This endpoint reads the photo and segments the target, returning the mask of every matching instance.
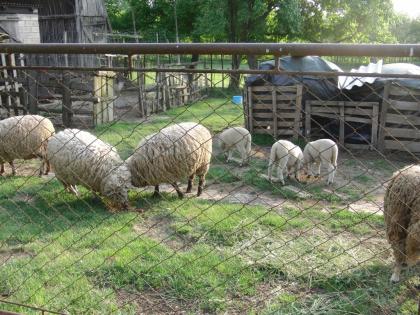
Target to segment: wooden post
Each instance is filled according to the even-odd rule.
[[[252,135],[254,129],[253,126],[253,112],[252,95],[252,87],[248,87],[248,113],[249,127],[249,131]]]
[[[311,139],[311,101],[306,101],[305,108],[305,140],[308,141]]]
[[[339,113],[340,117],[339,126],[339,142],[342,147],[344,147],[345,139],[345,112],[344,108],[345,104],[344,102],[339,102]]]
[[[38,73],[34,71],[29,71],[28,70],[27,75],[28,93],[29,91],[28,100],[28,109],[30,114],[38,114],[38,83],[37,85],[38,79]]]
[[[302,104],[303,90],[303,86],[301,85],[297,85],[296,96],[296,104],[295,121],[294,132],[296,139],[299,138],[300,132],[301,118]]]
[[[5,81],[4,83],[5,101],[5,107],[7,111],[7,115],[10,116],[10,112],[11,102],[12,99],[10,94],[11,88],[11,87],[8,81],[8,71],[9,70],[5,69],[3,71],[3,77]],[[1,63],[3,66],[7,66],[6,54],[2,53],[1,56]]]
[[[382,153],[385,149],[385,133],[387,114],[389,106],[389,96],[391,84],[392,83],[388,81],[385,85],[384,90],[382,105],[379,121],[378,142],[378,150]]]
[[[376,148],[378,143],[378,131],[379,111],[379,104],[377,103],[378,104],[374,104],[372,110],[372,123],[371,138],[371,142],[370,149],[373,150],[373,148]]]
[[[223,55],[221,55],[221,68],[222,72],[224,70]],[[225,77],[224,73],[220,73],[222,74],[222,87],[224,90],[224,81]]]
[[[62,118],[63,124],[66,128],[71,127],[73,113],[72,112],[72,103],[70,89],[70,80],[67,73],[63,73],[62,78]]]
[[[278,126],[277,107],[277,93],[276,88],[273,84],[272,89],[272,104],[273,122],[273,135],[276,140],[278,136]]]

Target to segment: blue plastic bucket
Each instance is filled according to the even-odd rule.
[[[241,96],[233,96],[232,99],[232,103],[236,104],[237,105],[241,105],[243,102],[243,97]]]

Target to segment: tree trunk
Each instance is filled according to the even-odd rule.
[[[240,78],[240,74],[238,73],[231,73],[230,76],[229,89],[238,90],[239,88]],[[234,70],[238,70],[240,66],[241,60],[241,56],[239,55],[232,55],[232,69]]]
[[[249,68],[252,69],[257,69],[258,67],[257,59],[255,55],[247,55],[247,59]]]

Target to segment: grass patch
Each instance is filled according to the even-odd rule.
[[[214,166],[212,167],[211,167],[208,173],[206,178],[207,180],[211,180],[215,183],[231,183],[236,182],[240,180],[241,179],[231,172],[227,167],[219,166]]]

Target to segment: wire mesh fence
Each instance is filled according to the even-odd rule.
[[[419,203],[418,199],[420,136],[420,74],[415,66],[395,67],[376,62],[371,72],[347,73],[320,57],[283,58],[270,62],[261,62],[259,69],[234,68],[213,61],[230,59],[220,54],[194,56],[185,52],[178,65],[175,48],[173,53],[122,56],[120,51],[107,55],[95,55],[104,67],[96,69],[79,67],[84,52],[64,51],[58,58],[10,51],[2,55],[0,121],[0,153],[3,175],[0,180],[0,310],[29,314],[52,313],[69,314],[252,313],[265,314],[416,314],[419,306]],[[391,181],[393,172],[403,170]]]

